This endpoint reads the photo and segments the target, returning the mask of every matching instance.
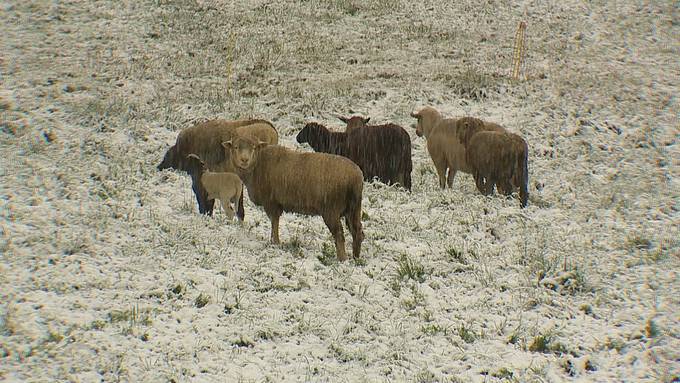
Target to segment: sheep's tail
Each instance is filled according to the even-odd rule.
[[[521,207],[526,207],[528,200],[528,148],[525,142],[521,151],[517,157],[517,164],[518,178],[517,180],[519,184],[520,190],[520,197]]]
[[[157,167],[159,171],[167,169],[177,169],[179,168],[177,152],[177,148],[175,144],[167,150],[162,161]]]
[[[406,155],[403,159],[404,163],[405,161],[404,168],[404,186],[407,190],[411,191],[412,186],[412,182],[411,175],[413,166],[412,164],[411,145],[410,138],[406,142],[406,146],[405,155]]]
[[[360,257],[361,245],[364,238],[361,219],[362,219],[362,209],[363,177],[360,177],[359,181],[353,183],[348,198],[348,208],[345,216],[347,225],[352,237],[352,242],[353,256],[356,260]]]
[[[245,216],[244,205],[243,206],[244,200],[244,187],[245,186],[241,185],[241,190],[238,202],[237,203],[236,215],[237,217],[240,221],[244,221]]]

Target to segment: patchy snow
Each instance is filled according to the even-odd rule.
[[[141,381],[145,382],[376,381],[456,382],[531,381],[678,381],[680,374],[680,182],[680,104],[680,10],[673,2],[627,3],[456,1],[181,1],[76,2],[8,1],[2,4],[0,118],[0,381]],[[414,167],[412,194],[380,184],[365,184],[363,201],[365,238],[361,260],[337,264],[331,238],[321,218],[283,214],[280,247],[268,244],[270,225],[264,212],[246,199],[246,222],[228,222],[219,209],[214,217],[199,216],[187,175],[154,168],[180,130],[204,119],[258,117],[274,121],[284,146],[305,150],[293,138],[306,121],[315,120],[337,130],[337,115],[368,115],[374,123],[399,123],[412,134]],[[415,136],[409,112],[431,104],[448,117],[471,115],[498,122],[525,137],[529,144],[530,202],[521,210],[517,199],[480,196],[470,175],[458,173],[453,188],[441,191],[423,139]],[[521,19],[528,23],[525,77],[517,83],[508,78],[515,30]]]

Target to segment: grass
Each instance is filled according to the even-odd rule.
[[[201,308],[205,306],[210,303],[210,297],[207,295],[201,292],[196,298],[194,302],[194,304],[197,308]]]
[[[457,329],[457,333],[460,338],[466,343],[473,343],[479,338],[479,334],[475,333],[470,324],[461,324]]]
[[[397,261],[396,269],[397,277],[401,280],[409,279],[421,283],[425,281],[427,274],[423,265],[417,261],[405,254],[401,254]]]
[[[149,308],[141,308],[137,305],[133,305],[130,309],[124,310],[111,310],[108,314],[108,322],[112,324],[123,322],[127,322],[130,328],[139,325],[148,326],[152,324],[152,316],[153,310]]]
[[[560,355],[568,353],[566,347],[560,342],[555,339],[555,335],[549,331],[542,334],[536,335],[532,340],[527,349],[532,352],[548,353],[552,353]]]

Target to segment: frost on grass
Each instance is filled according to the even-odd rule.
[[[620,4],[615,10],[605,4],[535,4],[526,9],[493,2],[418,3],[395,0],[348,1],[291,2],[108,2],[69,4],[17,2],[3,7],[3,78],[0,97],[0,379],[23,381],[190,381],[530,381],[673,381],[678,379],[679,322],[678,135],[677,13],[667,4]],[[338,128],[335,115],[359,114],[408,127],[413,143],[413,193],[379,184],[365,184],[363,207],[365,239],[362,259],[339,264],[322,218],[283,214],[280,246],[269,245],[269,219],[246,198],[246,223],[238,226],[221,216],[199,217],[188,176],[154,169],[179,130],[209,118],[265,117],[275,123],[283,144],[295,148],[294,135],[310,119]],[[441,191],[423,140],[412,134],[410,112],[429,103],[449,117],[472,115],[495,121],[524,136],[529,144],[530,199],[528,209],[519,209],[516,199],[478,195],[471,176],[458,173],[452,189]],[[519,20],[527,21],[527,60],[523,82],[508,79],[514,33]]]

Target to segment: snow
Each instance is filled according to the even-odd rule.
[[[252,382],[271,381],[562,382],[609,381],[672,382],[680,376],[680,284],[679,152],[680,22],[677,6],[669,3],[498,2],[407,2],[401,0],[273,1],[58,2],[4,2],[0,104],[0,381]],[[310,120],[339,130],[338,115],[370,115],[372,123],[397,123],[408,130],[413,142],[413,192],[367,182],[363,198],[365,240],[360,261],[334,262],[333,241],[321,218],[283,214],[280,226],[281,246],[269,245],[270,223],[263,211],[246,199],[246,222],[228,222],[219,209],[214,217],[200,217],[187,175],[155,169],[179,130],[209,118],[265,118],[275,123],[283,146],[309,151],[295,142],[295,134]],[[431,104],[448,117],[471,115],[500,123],[525,137],[529,144],[530,198],[528,208],[520,210],[517,198],[479,195],[470,175],[458,173],[452,189],[441,190],[423,138],[416,137],[409,112]],[[528,50],[523,80],[508,79],[515,30],[520,20],[527,21]]]

